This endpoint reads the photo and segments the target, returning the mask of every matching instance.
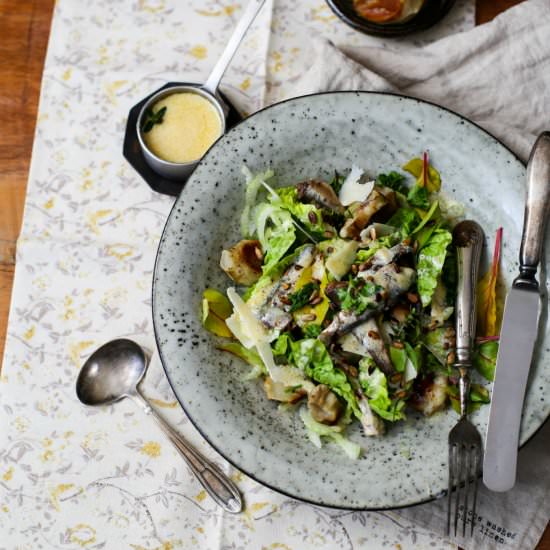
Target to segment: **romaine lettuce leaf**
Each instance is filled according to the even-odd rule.
[[[432,353],[441,365],[446,366],[447,364],[447,357],[450,351],[450,339],[448,336],[448,327],[440,327],[428,331],[423,334],[423,343],[428,350]]]
[[[248,301],[259,291],[279,278],[295,260],[307,245],[304,245],[293,249],[293,251],[282,258],[271,268],[268,274],[263,274],[258,281],[247,289],[243,296],[244,301]]]
[[[301,369],[309,378],[326,385],[335,393],[344,399],[357,417],[361,418],[361,413],[352,387],[343,371],[335,367],[326,348],[320,340],[312,338],[303,339],[295,342],[287,334],[283,334],[272,344],[274,356],[285,356],[289,364],[292,364]]]
[[[396,347],[392,345],[389,348],[389,352],[390,358],[394,367],[397,372],[404,372],[406,367],[407,359],[407,354],[405,349]]]
[[[386,377],[382,371],[377,367],[369,373],[368,368],[365,368],[360,364],[359,380],[367,398],[370,408],[382,418],[392,422],[405,418],[404,410],[405,406],[405,401],[401,399],[391,399],[389,396],[387,381]]]
[[[288,333],[283,333],[271,344],[273,353],[276,357],[284,357],[287,363],[291,362],[290,354],[291,352],[290,343],[291,339]]]
[[[273,203],[288,211],[304,225],[308,231],[314,234],[322,234],[325,229],[322,216],[322,212],[313,204],[306,204],[297,200],[297,190],[295,186],[279,188],[275,190],[279,200],[272,195],[269,196],[269,200]]]
[[[402,207],[397,210],[387,222],[388,225],[396,227],[401,231],[402,238],[406,237],[412,233],[414,228],[419,224],[420,218],[417,213],[413,208]]]
[[[396,244],[401,241],[401,231],[396,231],[396,232],[386,236],[378,238],[370,243],[366,249],[359,249],[356,254],[356,262],[362,262],[366,261],[372,257],[376,252],[382,248],[390,248]]]
[[[417,233],[421,231],[426,225],[429,221],[436,220],[439,216],[439,204],[437,200],[431,204],[430,208],[426,214],[422,218],[420,222],[412,231],[412,233]],[[423,245],[424,243],[418,243]]]
[[[268,203],[262,203],[255,208],[255,219],[257,235],[265,254],[264,261],[262,268],[264,276],[270,274],[272,269],[274,269],[295,241],[295,230],[290,213],[279,207]]]
[[[450,232],[444,229],[440,228],[435,230],[430,239],[420,252],[417,267],[417,286],[423,307],[427,307],[430,304],[433,293],[437,285],[438,278],[442,270],[447,252],[447,248],[452,240],[452,236]]]

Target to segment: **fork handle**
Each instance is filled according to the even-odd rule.
[[[453,231],[453,241],[457,249],[458,285],[456,304],[456,354],[457,358],[455,366],[468,368],[471,364],[472,350],[476,328],[476,290],[480,260],[484,237],[482,228],[475,221],[467,220],[458,224]]]
[[[471,220],[466,220],[458,224],[453,231],[453,242],[457,249],[458,286],[456,304],[456,358],[455,365],[460,371],[460,392],[461,418],[466,415],[467,398],[469,393],[469,379],[468,372],[472,362],[472,351],[476,328],[476,290],[481,253],[484,239],[483,229],[475,222]]]

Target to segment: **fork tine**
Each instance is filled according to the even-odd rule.
[[[463,469],[463,456],[462,447],[457,447],[456,451],[457,457],[456,482],[455,508],[454,521],[454,534],[456,537],[457,531],[458,522],[460,499],[461,493],[462,493],[460,485],[461,485],[461,480]]]
[[[455,460],[456,458],[456,444],[449,444],[448,477],[449,481],[448,486],[448,495],[447,518],[447,535],[450,535],[451,517],[452,498],[453,486],[453,481],[455,476],[456,468]]]
[[[464,464],[463,473],[465,478],[464,483],[465,486],[464,495],[463,507],[462,536],[465,537],[466,531],[466,526],[468,511],[469,493],[471,478],[471,460],[472,452],[475,451],[475,447],[468,447],[463,446],[462,448],[464,456]]]
[[[470,535],[473,536],[474,531],[474,527],[476,519],[477,490],[478,487],[479,469],[481,450],[479,447],[475,448],[473,473],[474,477],[474,491],[472,513],[471,531]]]

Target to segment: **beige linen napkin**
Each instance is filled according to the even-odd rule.
[[[319,39],[315,42],[311,66],[296,83],[292,91],[294,96],[321,91],[356,89],[397,92],[433,101],[467,116],[498,137],[525,160],[537,134],[550,126],[550,0],[528,0],[498,17],[492,22],[461,33],[450,36],[420,48],[411,48],[409,44],[395,43],[393,47],[343,47],[339,50],[329,42]]]
[[[421,48],[414,48],[398,43],[390,47],[337,48],[327,41],[318,39],[315,43],[311,66],[295,84],[294,96],[321,91],[356,89],[397,92],[429,100],[459,112],[493,133],[525,160],[538,133],[550,126],[550,0],[530,0],[506,12],[489,24],[445,38]],[[452,539],[467,549],[519,548],[532,550],[542,535],[550,516],[550,422],[546,424],[520,453],[518,483],[512,491],[500,494],[481,488],[478,503],[479,516],[474,539]],[[432,503],[398,511],[400,515],[442,534],[446,520],[446,501],[441,499]]]

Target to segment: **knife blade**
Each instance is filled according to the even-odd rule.
[[[546,220],[549,214],[550,198],[550,132],[543,132],[537,139],[530,156],[527,168],[527,194],[520,254],[520,274],[514,281],[506,299],[492,393],[483,464],[483,480],[488,489],[501,492],[509,490],[515,485],[517,464],[517,457],[522,411],[529,372],[537,334],[540,305],[539,285],[536,276],[541,254]]]

